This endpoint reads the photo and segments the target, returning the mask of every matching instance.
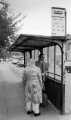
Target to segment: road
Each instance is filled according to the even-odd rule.
[[[26,114],[25,110],[24,99],[24,92],[22,82],[22,70],[21,70],[17,68],[13,65],[9,63],[0,63],[0,120],[29,120],[27,119],[32,120],[70,120],[70,118],[71,116],[68,117],[68,115],[60,115],[60,113],[50,105],[48,105],[44,108],[39,109],[41,110],[41,114],[40,116],[36,118],[32,115],[30,115],[30,116]]]

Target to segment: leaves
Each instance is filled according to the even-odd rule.
[[[15,30],[13,25],[12,24],[12,17],[9,17],[8,14],[8,9],[9,5],[8,2],[7,2],[4,0],[2,0],[0,3],[0,5],[1,3],[3,7],[0,9],[0,47],[3,46],[1,47],[6,47],[7,43],[8,45],[9,39],[8,39],[11,35],[11,38],[13,34],[14,35]]]

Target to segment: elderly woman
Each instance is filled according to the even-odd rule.
[[[39,69],[36,65],[35,67],[35,63],[34,60],[30,59],[27,65],[24,70],[24,76],[23,77],[24,81],[23,79],[24,83],[25,97],[26,110],[28,114],[33,113],[34,113],[35,116],[41,115],[40,114],[39,106],[41,102],[42,104],[42,79],[41,72],[40,67]]]

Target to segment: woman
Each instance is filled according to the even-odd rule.
[[[46,107],[47,99],[48,101],[45,89],[45,85],[44,85],[46,73],[48,72],[48,62],[47,64],[44,60],[44,55],[41,53],[38,57],[38,61],[36,61],[36,66],[37,66],[41,69],[42,77],[43,88],[41,89],[43,89],[42,92],[43,90],[42,95],[42,102],[41,106],[44,107]]]
[[[33,112],[35,116],[41,115],[40,114],[39,106],[41,102],[42,104],[42,80],[41,71],[39,67],[35,66],[35,64],[34,60],[30,59],[27,65],[24,70],[24,74],[23,78],[24,80],[23,81],[24,83],[25,97],[26,110],[28,114],[32,112]]]

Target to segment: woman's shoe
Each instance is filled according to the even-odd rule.
[[[27,111],[27,113],[28,115],[34,112],[30,111]]]
[[[34,115],[35,117],[40,116],[40,113],[34,113]]]

